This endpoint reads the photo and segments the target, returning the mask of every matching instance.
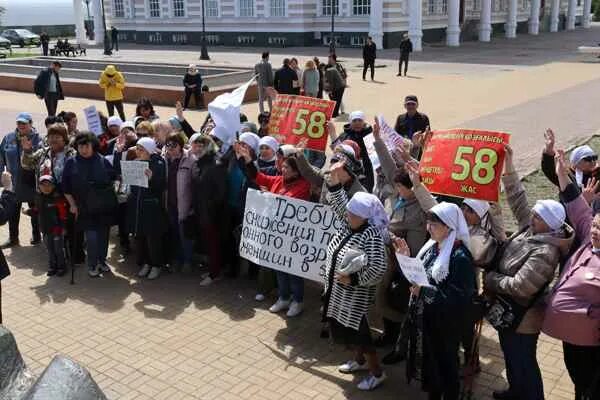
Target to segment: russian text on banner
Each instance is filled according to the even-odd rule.
[[[335,217],[329,206],[318,204],[265,192],[249,189],[247,195],[240,245],[240,256],[252,262],[262,266],[285,272],[318,282],[323,282],[326,270],[327,246],[330,240],[340,227],[340,222]]]
[[[327,128],[327,123],[332,116],[335,105],[334,101],[301,96],[278,94],[273,105],[269,125],[269,134],[277,139],[280,143],[296,145],[301,141],[306,141],[306,148],[324,152],[326,148],[328,139]]]
[[[503,166],[505,153],[504,144],[509,144],[509,133],[474,130],[456,129],[455,130],[435,131],[427,144],[420,163],[420,173],[423,182],[432,193],[497,202],[499,193],[499,187]]]

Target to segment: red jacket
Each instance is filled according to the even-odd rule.
[[[269,176],[262,173],[258,172],[255,179],[256,184],[261,187],[265,187],[272,193],[276,194],[308,201],[310,197],[310,190],[311,186],[309,182],[302,177],[300,177],[290,182],[284,182],[283,176]]]

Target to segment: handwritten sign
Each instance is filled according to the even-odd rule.
[[[102,135],[104,133],[99,115],[95,106],[92,105],[83,109],[85,116],[87,122],[88,130],[98,136]]]
[[[306,141],[306,148],[324,152],[326,148],[328,139],[327,130],[327,123],[331,117],[335,106],[335,102],[327,100],[301,96],[278,94],[274,103],[269,124],[269,129],[270,135],[275,137],[280,143],[296,145],[301,141]]]
[[[455,129],[456,130],[439,131],[433,132],[431,139],[427,144],[420,163],[420,172],[423,182],[431,192],[453,196],[498,202],[499,186],[505,155],[504,144],[508,144],[510,136],[508,133],[473,130]]]
[[[134,186],[138,186],[146,188],[148,187],[148,177],[145,173],[146,169],[148,169],[148,163],[143,161],[121,161],[120,163],[122,179],[122,183],[128,185]]]
[[[240,256],[262,266],[285,272],[318,282],[323,282],[326,272],[327,245],[341,226],[342,222],[338,220],[329,206],[300,200],[265,192],[249,189],[247,194],[240,245]]]
[[[431,286],[429,283],[424,266],[420,259],[408,257],[398,253],[396,253],[396,257],[401,270],[404,275],[409,282],[414,285],[423,286]]]

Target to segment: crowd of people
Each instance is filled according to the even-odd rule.
[[[357,386],[362,390],[374,390],[387,378],[375,348],[393,344],[393,350],[382,359],[384,365],[406,361],[406,378],[420,381],[430,399],[459,399],[461,377],[479,372],[478,337],[483,316],[497,329],[507,371],[508,389],[492,393],[495,399],[543,400],[543,381],[535,353],[541,331],[563,342],[565,363],[579,400],[600,399],[600,215],[596,215],[598,180],[597,152],[588,146],[577,147],[567,161],[564,151],[555,149],[553,131],[546,132],[542,160],[543,171],[558,188],[558,199],[538,200],[532,208],[514,167],[512,147],[506,145],[503,181],[507,202],[519,226],[510,236],[505,230],[500,205],[480,200],[431,195],[419,177],[419,159],[431,136],[429,116],[418,111],[418,97],[409,94],[404,101],[406,112],[398,116],[394,130],[405,139],[392,149],[383,139],[378,119],[371,125],[363,111],[353,111],[339,136],[332,122],[327,127],[331,143],[324,162],[310,150],[277,141],[269,132],[269,114],[262,103],[275,93],[318,95],[328,91],[339,112],[345,84],[334,55],[329,57],[328,67],[310,59],[302,71],[296,59],[285,60],[282,68],[272,73],[266,52],[256,67],[260,95],[258,125],[241,113],[239,132],[215,124],[210,115],[197,130],[185,120],[183,105],[178,103],[175,116],[160,119],[148,98],[141,98],[133,119],[101,115],[104,131],[100,137],[78,128],[77,115],[67,111],[46,119],[47,136],[43,137],[32,127],[32,116],[24,111],[16,117],[16,128],[0,142],[0,170],[7,169],[13,180],[4,189],[16,193],[16,207],[8,217],[9,237],[3,248],[19,245],[19,214],[30,216],[34,245],[43,240],[48,250],[48,276],[63,276],[71,264],[86,263],[89,276],[96,278],[111,272],[107,256],[111,226],[117,226],[121,254],[135,257],[139,278],[156,279],[167,270],[186,273],[196,268],[194,253],[203,254],[201,287],[240,273],[239,241],[248,188],[330,205],[341,227],[328,243],[322,312],[325,335],[353,350],[355,357],[338,367],[341,373],[370,372]],[[264,301],[277,288],[276,300],[268,310],[294,318],[303,312],[305,283],[301,277],[251,264],[247,272],[257,279],[256,301]],[[429,286],[410,284],[400,270],[395,253],[420,259],[425,267]],[[132,159],[146,163],[147,187],[125,185],[121,176],[121,164]],[[372,134],[378,163],[375,170],[364,139]],[[374,317],[382,318],[384,331],[377,336],[371,328]],[[465,367],[460,366],[461,346]]]

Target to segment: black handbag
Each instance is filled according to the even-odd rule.
[[[407,311],[409,302],[410,294],[409,288],[410,284],[401,272],[397,270],[394,271],[394,276],[390,283],[386,289],[386,300],[389,307],[396,311],[403,313]]]
[[[489,302],[485,315],[485,319],[498,331],[505,330],[516,330],[521,322],[525,314],[530,307],[521,305],[517,303],[509,297],[501,295],[495,295],[495,298]]]
[[[118,200],[114,190],[114,187],[112,183],[101,184],[99,183],[92,183],[89,188],[84,206],[86,212],[93,215],[106,214],[112,214],[118,206]]]

